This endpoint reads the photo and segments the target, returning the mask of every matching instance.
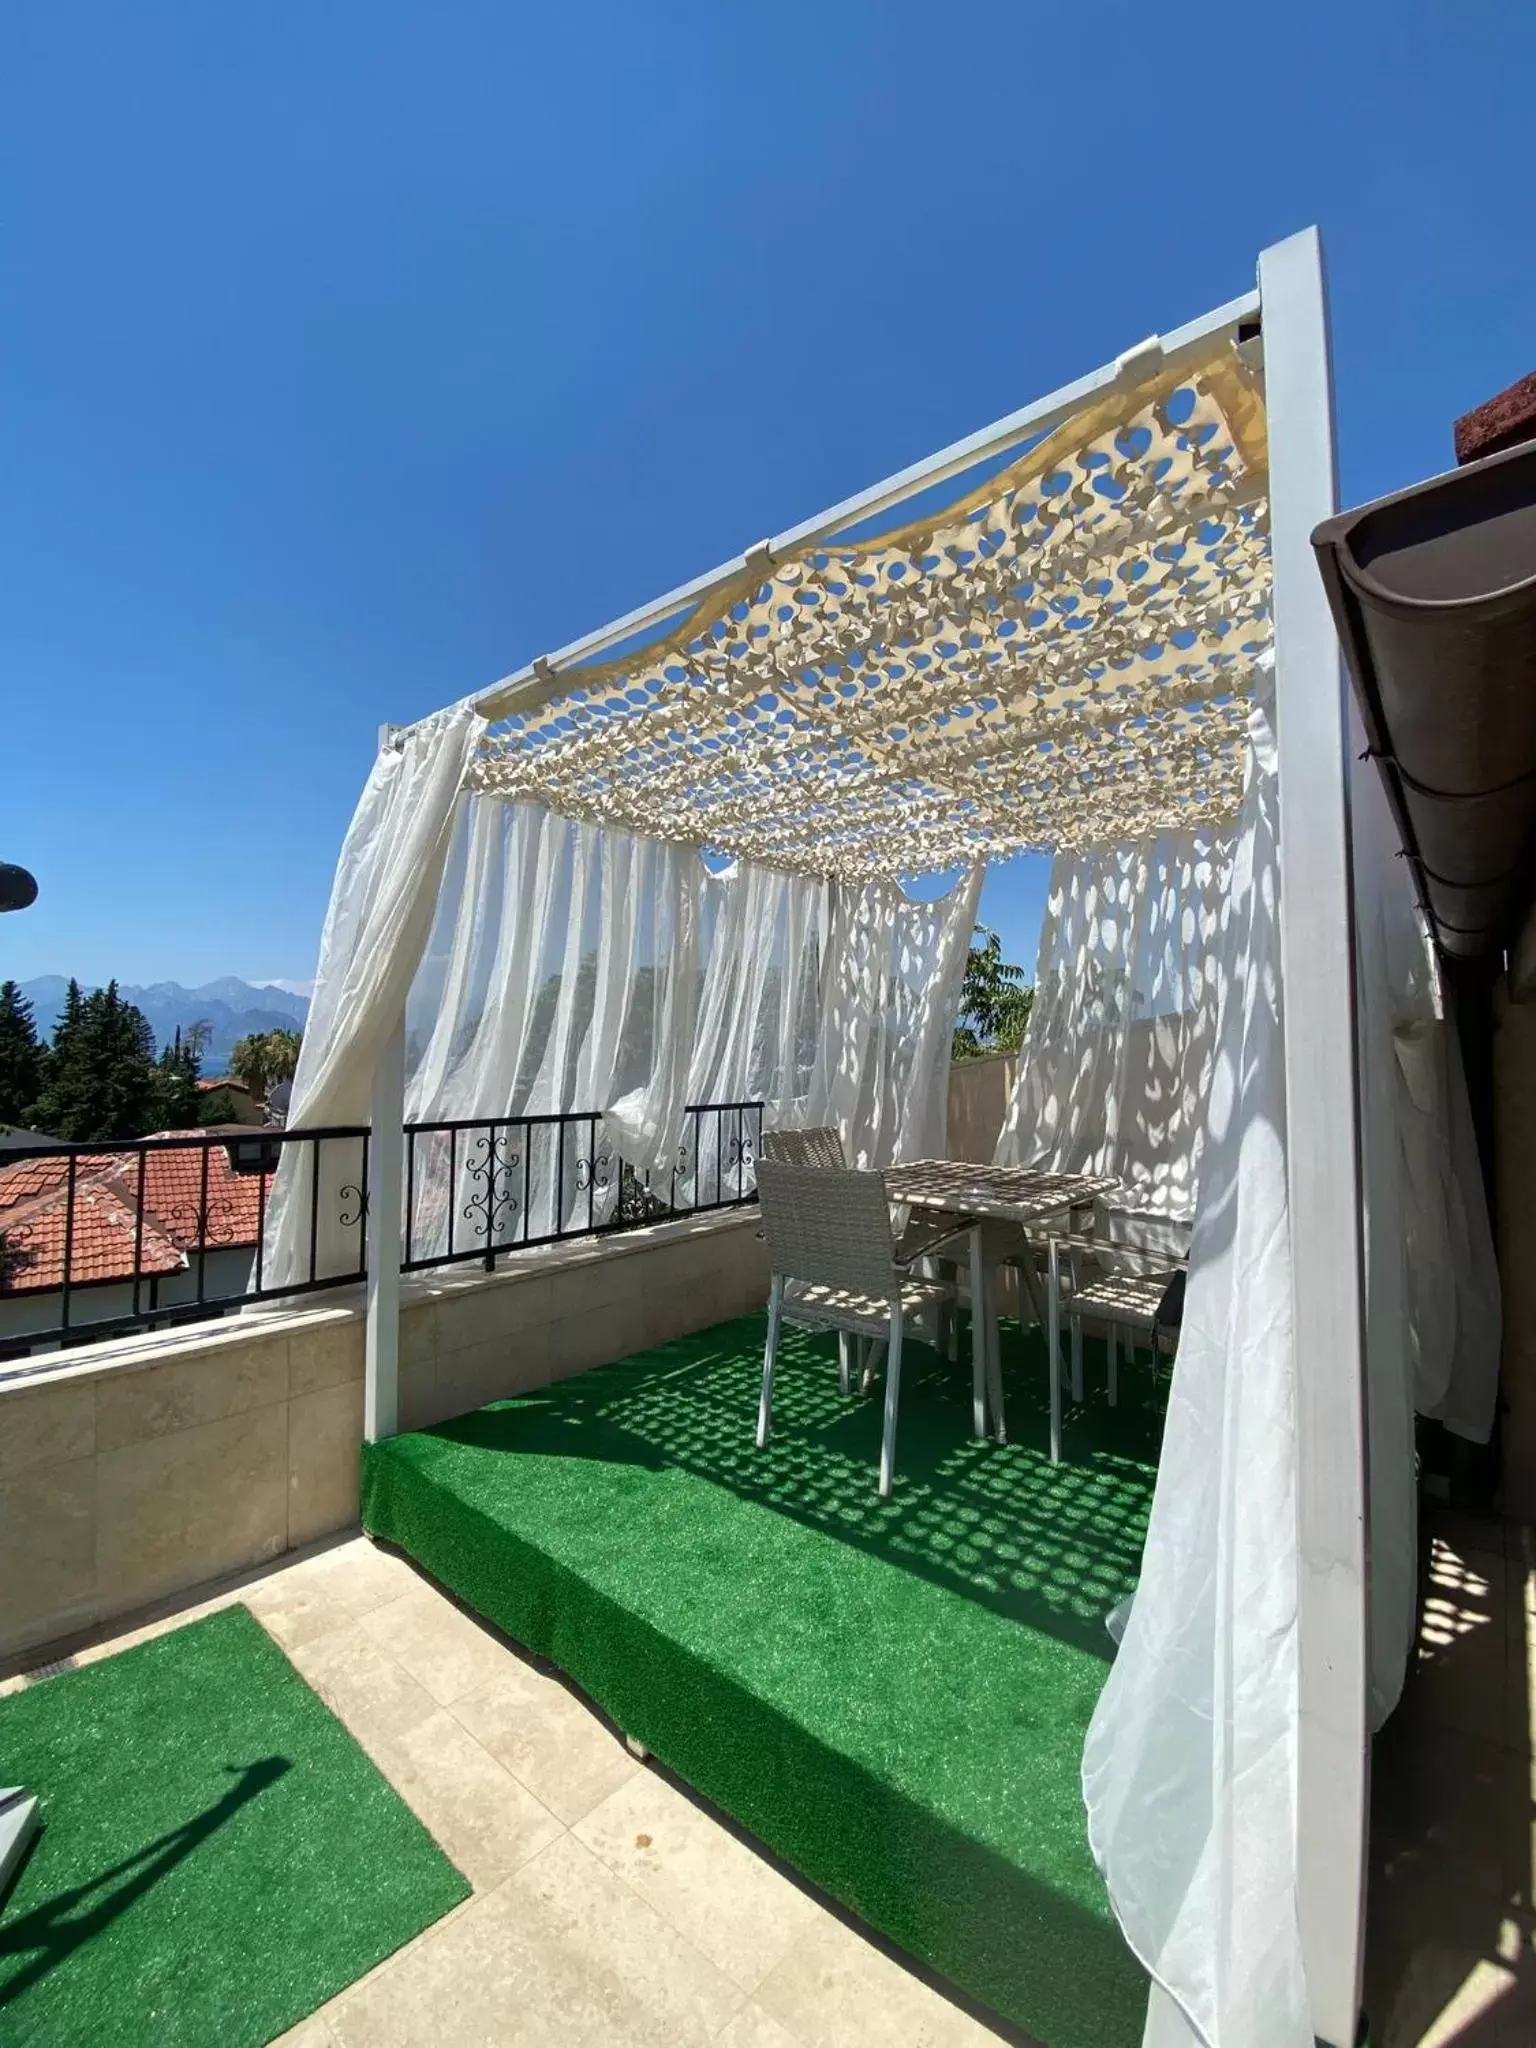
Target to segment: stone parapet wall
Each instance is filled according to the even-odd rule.
[[[0,1385],[0,1659],[13,1658],[356,1524],[363,1407],[363,1303],[360,1289],[325,1297],[325,1306],[269,1312],[70,1350],[54,1369]],[[768,1283],[755,1208],[512,1255],[492,1274],[461,1266],[404,1282],[401,1317],[401,1426],[424,1427],[761,1307]]]

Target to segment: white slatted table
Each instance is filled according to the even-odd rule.
[[[1086,1228],[1094,1201],[1124,1192],[1112,1177],[1069,1174],[950,1161],[917,1161],[884,1170],[890,1197],[916,1210],[958,1218],[970,1224],[970,1279],[972,1310],[973,1410],[975,1435],[987,1435],[989,1407],[996,1440],[1005,1441],[999,1352],[981,1226],[986,1222],[1017,1226],[1022,1233],[1077,1234]],[[1047,1302],[1041,1303],[1032,1260],[1026,1256],[1020,1267],[1033,1311],[1046,1334],[1050,1361],[1050,1456],[1059,1463],[1061,1446],[1061,1374],[1059,1298],[1052,1241],[1052,1270]]]

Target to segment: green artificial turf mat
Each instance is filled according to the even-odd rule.
[[[570,1673],[628,1732],[807,1876],[953,1981],[1054,2048],[1136,2048],[1147,1986],[1116,1928],[1087,1846],[1079,1786],[1081,1743],[1112,1654],[1103,1617],[1135,1582],[1161,1429],[1146,1366],[1122,1369],[1122,1405],[1111,1411],[1101,1394],[1068,1414],[1063,1464],[1048,1463],[1042,1346],[1014,1326],[1004,1343],[1011,1443],[972,1439],[969,1372],[914,1346],[904,1369],[896,1491],[882,1503],[875,1490],[880,1401],[838,1395],[833,1340],[786,1333],[776,1384],[774,1439],[763,1454],[753,1444],[764,1323],[755,1316],[437,1427],[364,1448],[364,1526],[399,1545],[469,1605]]]
[[[235,1607],[76,1671],[64,1673],[0,1700],[0,1776],[40,1793],[43,1828],[0,1915],[0,2038],[11,2048],[24,2044],[234,2048],[271,2041],[467,1896],[470,1888],[366,1756],[244,1607]]]

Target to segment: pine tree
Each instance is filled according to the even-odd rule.
[[[154,1127],[165,1130],[196,1129],[202,1122],[203,1095],[197,1085],[200,1078],[202,1049],[211,1033],[207,1023],[198,1022],[189,1026],[186,1035],[177,1027],[173,1044],[164,1048],[155,1072]]]
[[[136,1137],[153,1127],[158,1083],[153,1035],[143,1013],[120,997],[115,980],[84,997],[72,980],[46,1063],[34,1119],[51,1134],[72,1142],[95,1142]]]
[[[0,1124],[24,1125],[29,1121],[40,1087],[42,1075],[42,1051],[38,1042],[32,1007],[12,979],[0,984]]]

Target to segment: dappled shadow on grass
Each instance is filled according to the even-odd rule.
[[[1139,1568],[1161,1434],[1161,1400],[1149,1367],[1122,1368],[1120,1407],[1107,1406],[1101,1346],[1086,1346],[1090,1399],[1067,1412],[1062,1463],[1049,1463],[1045,1351],[1038,1332],[1005,1324],[1003,1349],[1009,1444],[973,1439],[969,1365],[944,1363],[924,1345],[912,1345],[904,1368],[895,1491],[883,1502],[876,1493],[881,1383],[866,1397],[838,1394],[835,1339],[786,1331],[775,1381],[775,1428],[766,1452],[753,1442],[765,1322],[757,1315],[672,1343],[640,1357],[438,1426],[430,1435],[487,1451],[576,1458],[685,1471],[1107,1660],[1112,1653],[1103,1618],[1134,1584]]]
[[[291,1767],[288,1759],[272,1755],[242,1767],[228,1766],[234,1782],[221,1798],[181,1826],[167,1832],[82,1883],[75,1884],[13,1918],[0,1920],[0,1960],[9,1956],[28,1957],[13,1973],[2,1971],[5,2003],[13,2003],[81,1948],[98,1937],[243,1808],[283,1777]],[[32,1847],[40,1846],[47,1823]]]

